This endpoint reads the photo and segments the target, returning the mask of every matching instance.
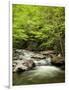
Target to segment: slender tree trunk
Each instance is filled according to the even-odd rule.
[[[64,56],[64,54],[63,45],[61,36],[59,36],[60,41],[60,45],[62,56]]]

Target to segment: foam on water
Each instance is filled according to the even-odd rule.
[[[37,67],[36,68],[36,69],[30,72],[32,73],[29,77],[29,78],[32,77],[30,78],[37,77],[44,78],[45,77],[49,77],[47,78],[51,77],[55,77],[55,76],[59,74],[57,73],[61,73],[65,72],[60,69],[54,66],[39,66]]]
[[[65,76],[64,71],[63,71],[60,69],[56,67],[52,66],[40,66],[36,67],[34,70],[30,70],[25,72],[21,74],[14,73],[13,75],[14,79],[13,82],[14,80],[13,84],[16,85],[22,85],[25,84],[23,85],[34,84],[42,84],[46,83],[44,84],[48,83],[46,84],[51,83],[58,83],[66,81],[65,80]]]
[[[23,50],[24,54],[23,58],[28,60],[32,58],[30,57],[35,54],[31,51],[25,50]]]

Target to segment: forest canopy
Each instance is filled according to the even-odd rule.
[[[64,54],[64,49],[65,45],[64,47],[65,41],[65,8],[63,7],[46,6],[42,6],[30,5],[14,4],[13,4],[12,6],[12,10],[13,14],[12,15],[13,19],[12,17],[13,21],[12,19],[13,28],[12,26],[13,30],[13,48],[25,49],[37,51],[38,49],[38,51],[43,50],[55,50],[57,54],[58,53],[60,52],[63,56]]]

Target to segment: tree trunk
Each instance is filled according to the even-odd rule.
[[[61,52],[62,56],[64,56],[64,52],[62,40],[61,35],[59,36],[60,44]]]

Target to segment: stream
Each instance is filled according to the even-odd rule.
[[[50,59],[48,58],[44,59],[40,59],[43,61],[40,63],[43,63],[42,65],[35,65],[37,66],[32,69],[21,73],[13,73],[13,85],[26,85],[37,84],[41,84],[56,83],[63,83],[65,80],[65,71],[61,69],[58,67],[51,65]],[[13,61],[18,60],[26,60],[24,59],[28,60],[32,58],[30,57],[32,57],[36,54],[37,55],[35,56],[40,56],[40,54],[37,54],[36,53],[28,51],[29,50],[16,50],[18,51],[14,52],[13,57]],[[31,59],[35,61],[36,61],[36,57],[35,59]],[[44,61],[46,62],[44,65]]]

